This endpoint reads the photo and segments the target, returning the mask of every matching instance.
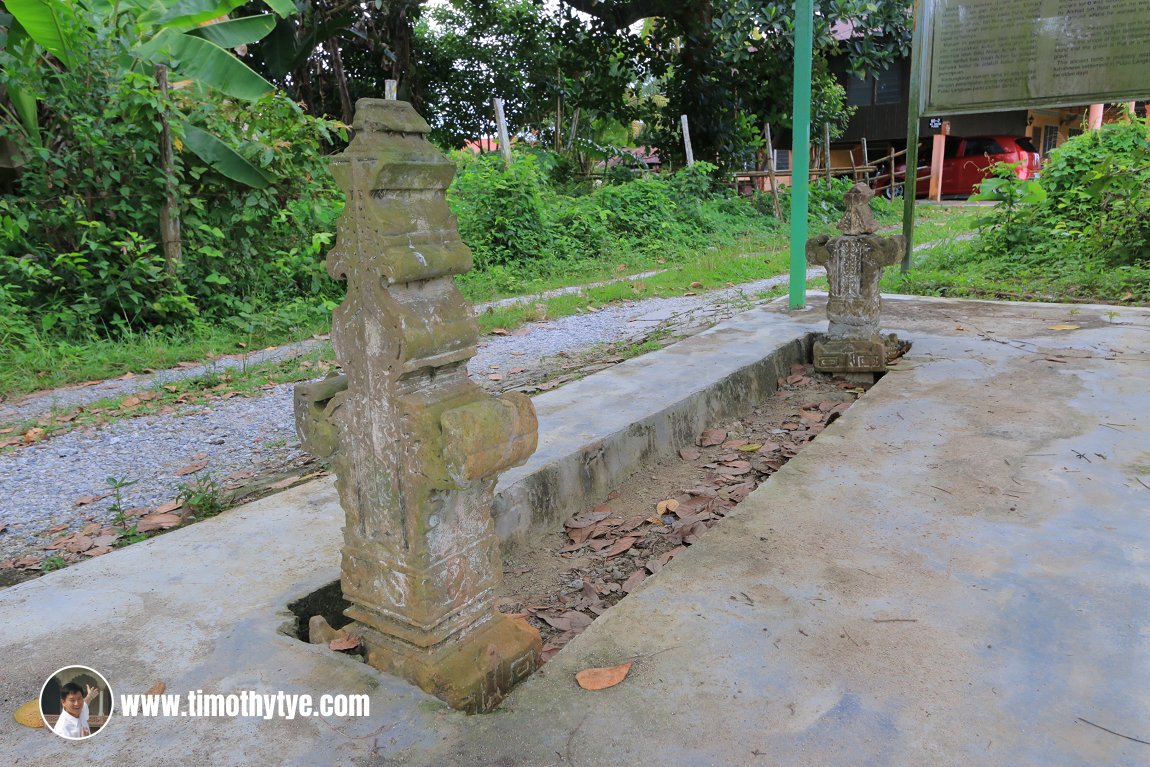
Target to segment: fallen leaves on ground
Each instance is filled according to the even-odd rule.
[[[137,532],[151,532],[157,530],[163,530],[172,528],[182,524],[183,520],[181,516],[173,513],[166,513],[162,514],[153,513],[141,516],[136,525]]]
[[[511,600],[500,609],[527,617],[544,637],[542,660],[547,661],[596,618],[682,554],[793,457],[823,429],[851,405],[859,390],[839,391],[833,382],[814,374],[810,366],[796,365],[790,375],[805,382],[786,385],[776,393],[770,422],[752,428],[707,428],[692,445],[679,450],[680,467],[689,462],[699,471],[685,487],[647,507],[616,507],[617,491],[602,503],[568,518],[564,527],[567,543],[554,551],[559,561],[572,560],[579,565],[564,571],[556,569],[550,591],[517,601]],[[818,379],[821,395],[811,396],[803,390]],[[545,573],[535,573],[532,578],[548,578]]]
[[[156,696],[161,695],[167,690],[165,681],[158,681],[144,693],[144,695],[151,696]]]
[[[205,460],[200,460],[187,465],[179,469],[175,472],[176,476],[186,476],[200,471],[207,467],[209,461]]]
[[[725,441],[728,433],[722,429],[706,429],[700,436],[698,443],[700,447],[707,447],[719,445]]]
[[[271,490],[280,490],[290,487],[301,479],[301,475],[293,475],[280,480],[268,486]]]
[[[161,514],[173,512],[181,508],[184,504],[183,500],[179,499],[173,499],[162,504],[155,509],[155,512]]]
[[[612,667],[596,667],[585,669],[576,674],[576,681],[583,689],[591,691],[598,691],[618,685],[626,678],[634,662],[628,662]]]

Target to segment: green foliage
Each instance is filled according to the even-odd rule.
[[[263,190],[239,186],[187,151],[176,151],[173,181],[183,220],[183,258],[168,264],[160,238],[159,211],[168,194],[160,154],[160,119],[168,107],[151,76],[122,66],[131,42],[123,28],[80,25],[72,33],[86,43],[84,66],[73,69],[24,62],[0,51],[0,84],[38,93],[45,146],[24,149],[21,168],[10,188],[0,190],[0,335],[20,349],[35,345],[43,335],[70,340],[123,336],[145,329],[207,321],[243,322],[263,305],[306,297],[333,298],[339,289],[323,274],[322,257],[342,204],[319,151],[338,137],[333,125],[309,117],[285,97],[272,94],[252,104],[237,103],[194,89],[173,92],[173,101],[196,129],[220,137],[272,183]],[[1,120],[0,137],[21,145],[25,128],[16,120]],[[185,146],[182,124],[172,125],[177,150]]]
[[[1020,262],[1055,266],[1061,262],[1087,259],[1113,268],[1137,267],[1150,261],[1150,200],[1144,192],[1150,184],[1150,143],[1146,119],[1137,119],[1108,125],[1073,138],[1052,152],[1039,180],[1018,180],[1010,166],[1000,165],[980,187],[979,199],[999,199],[1000,203],[984,221],[984,235],[979,252],[987,258],[1011,257]]]
[[[191,515],[197,519],[202,519],[219,514],[225,507],[222,487],[210,473],[206,476],[193,482],[180,485],[178,498],[184,505]]]
[[[808,207],[810,221],[833,225],[839,221],[845,212],[845,195],[856,182],[846,177],[831,178],[829,185],[824,179],[813,180],[809,188]],[[871,208],[880,222],[890,223],[898,221],[901,214],[901,201],[891,201],[877,196],[871,199]],[[780,189],[780,202],[785,219],[789,220],[791,200],[791,187],[785,186]],[[756,198],[756,205],[764,212],[770,210],[771,203],[766,194]]]
[[[1145,119],[1107,125],[1072,139],[1053,151],[1038,180],[1019,180],[1010,165],[999,166],[981,186],[978,197],[1000,201],[979,222],[981,237],[969,242],[951,242],[928,251],[908,276],[884,278],[885,289],[936,295],[993,297],[1026,300],[1069,300],[1150,302],[1150,203],[1144,191],[1150,183],[1150,143]]]
[[[448,191],[448,201],[459,220],[460,235],[473,251],[477,269],[461,279],[481,295],[521,292],[532,282],[560,275],[590,274],[610,263],[647,264],[706,248],[709,236],[721,228],[768,229],[776,223],[746,201],[732,197],[728,191],[715,185],[712,166],[702,162],[673,174],[639,177],[627,173],[622,183],[597,182],[576,190],[569,179],[555,180],[564,164],[549,152],[516,151],[512,165],[506,168],[499,154],[476,156],[458,152],[459,173]]]

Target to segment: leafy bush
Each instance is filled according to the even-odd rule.
[[[0,50],[0,83],[38,94],[43,147],[35,145],[14,118],[0,119],[0,146],[17,147],[19,168],[10,184],[0,189],[0,296],[9,317],[0,333],[18,343],[34,332],[72,339],[115,336],[143,329],[187,324],[197,319],[230,321],[251,313],[255,305],[312,295],[332,297],[339,289],[323,272],[322,259],[342,203],[320,150],[339,138],[337,125],[309,117],[285,96],[272,95],[254,104],[239,104],[194,88],[173,90],[172,97],[192,124],[222,138],[275,181],[263,191],[244,187],[224,177],[183,147],[182,123],[171,122],[176,151],[172,170],[182,222],[182,258],[169,264],[160,236],[159,212],[169,191],[160,155],[160,127],[165,106],[154,79],[124,66],[129,39],[115,29],[83,28],[86,65],[77,71],[22,62]]]
[[[1136,301],[1150,303],[1150,202],[1144,191],[1150,183],[1150,143],[1145,119],[1105,125],[1100,130],[1076,136],[1052,152],[1039,180],[1019,180],[1010,165],[1000,165],[981,185],[978,198],[999,201],[980,221],[981,236],[972,242],[954,242],[932,251],[897,285],[884,278],[886,288],[939,295],[1046,300]]]
[[[983,182],[979,197],[1002,202],[983,223],[985,232],[981,252],[988,257],[1009,255],[1020,260],[1041,263],[1098,258],[1110,266],[1134,266],[1150,258],[1150,200],[1144,192],[1150,184],[1150,144],[1147,120],[1134,119],[1126,122],[1103,125],[1101,129],[1074,137],[1052,152],[1039,181],[1019,181],[1008,168],[998,168],[993,177]]]
[[[825,224],[837,224],[845,212],[845,195],[857,182],[845,177],[832,178],[829,186],[825,179],[811,180],[808,202],[809,219]],[[871,201],[871,208],[880,222],[893,222],[898,220],[901,212],[901,201],[894,201],[875,196]],[[791,186],[780,187],[780,203],[785,221],[790,220]],[[764,213],[772,210],[773,204],[766,193],[758,195],[755,204]]]
[[[770,227],[774,219],[764,218],[753,206],[715,185],[712,175],[715,167],[702,162],[673,174],[637,177],[628,172],[620,183],[602,182],[575,188],[567,165],[561,157],[538,149],[517,150],[510,168],[497,153],[478,156],[463,151],[453,155],[459,168],[447,199],[459,222],[461,236],[474,252],[476,271],[463,279],[472,283],[480,281],[497,293],[524,289],[533,280],[551,275],[580,273],[614,260],[672,258],[684,249],[705,247],[707,233],[736,220],[744,226]]]
[[[552,251],[553,237],[546,227],[543,194],[546,182],[545,172],[536,152],[516,154],[516,161],[507,166],[497,152],[476,156],[466,150],[452,153],[458,167],[457,175],[447,193],[448,202],[459,219],[460,234],[473,250],[476,269],[524,262],[543,257]]]

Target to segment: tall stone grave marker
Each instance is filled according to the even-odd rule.
[[[512,686],[536,669],[541,651],[538,631],[497,612],[493,601],[502,577],[501,557],[490,511],[498,472],[523,463],[536,449],[537,423],[531,400],[522,394],[488,395],[467,377],[467,362],[474,354],[479,331],[471,307],[458,291],[452,277],[472,268],[471,252],[461,240],[443,195],[455,172],[454,165],[427,141],[428,124],[404,101],[362,99],[356,104],[355,137],[346,151],[332,159],[332,172],[348,199],[327,264],[333,278],[347,281],[346,300],[334,311],[332,340],[347,383],[334,379],[297,388],[297,422],[306,448],[332,458],[345,517],[341,586],[354,623],[347,629],[362,638],[370,665],[408,679],[459,709],[477,713],[492,709]]]

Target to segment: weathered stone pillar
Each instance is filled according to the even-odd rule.
[[[898,235],[883,238],[875,234],[879,228],[869,204],[874,192],[865,184],[859,182],[845,194],[846,211],[837,226],[844,235],[832,238],[822,235],[807,241],[806,252],[808,263],[826,267],[829,284],[827,311],[829,322],[828,333],[814,342],[814,364],[817,371],[836,373],[869,373],[886,371],[886,342],[880,333],[881,294],[879,289],[883,268],[900,262],[906,249],[905,237]]]
[[[426,140],[428,124],[406,102],[363,99],[356,104],[355,137],[346,151],[332,159],[332,172],[348,199],[327,264],[331,277],[347,281],[347,299],[334,311],[332,340],[347,381],[330,380],[297,388],[297,421],[306,446],[321,454],[332,454],[345,519],[341,590],[352,605],[347,611],[374,667],[406,678],[462,711],[490,711],[510,688],[537,668],[541,648],[538,631],[498,613],[493,603],[503,569],[490,511],[498,472],[524,462],[536,448],[537,422],[531,400],[522,394],[489,395],[468,379],[467,362],[475,353],[478,331],[472,308],[457,290],[452,276],[470,270],[473,257],[459,235],[443,194],[454,176],[455,166]]]

